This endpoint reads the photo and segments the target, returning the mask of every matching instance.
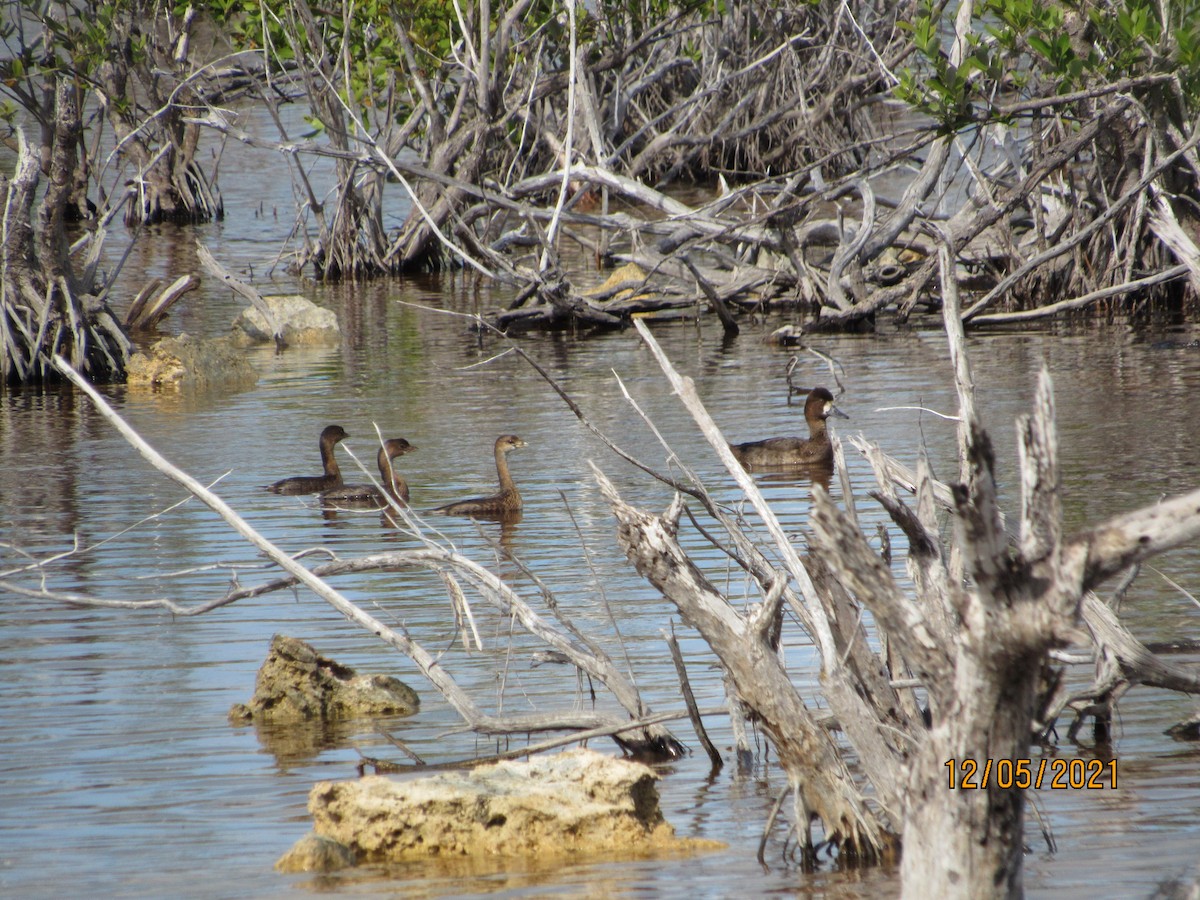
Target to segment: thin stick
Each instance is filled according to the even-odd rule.
[[[422,758],[403,741],[394,736],[381,726],[376,725],[375,731],[395,747],[403,752],[417,764],[422,766],[426,765],[426,761]]]
[[[603,581],[596,569],[588,545],[564,491],[560,489],[558,492],[578,537],[587,564],[600,597],[602,606],[607,616],[620,645],[627,669],[630,681],[636,689],[636,679],[633,666],[629,656],[627,645],[623,637],[604,588]]]
[[[598,737],[608,737],[639,730],[656,725],[687,718],[690,714],[686,711],[668,713],[657,713],[618,724],[601,726],[550,739],[493,755],[485,758],[446,763],[441,767],[454,768],[471,767],[484,763],[527,756],[564,746],[589,740]],[[725,715],[728,711],[725,707],[701,709],[701,715],[706,716]]]
[[[549,266],[551,254],[556,253],[555,249],[560,225],[560,219],[569,188],[574,138],[574,124],[577,86],[576,21],[575,0],[565,0],[568,17],[569,34],[568,47],[569,59],[565,146],[563,152],[563,165],[562,178],[556,202],[543,245],[543,250],[539,270],[544,274]]]
[[[723,768],[724,762],[719,752],[709,737],[705,728],[690,685],[686,668],[672,622],[670,634],[666,641],[681,685],[682,693],[692,725],[698,738],[711,760],[713,774]]]
[[[835,665],[837,658],[837,645],[828,621],[819,603],[815,600],[817,594],[809,575],[781,524],[754,481],[733,455],[729,445],[696,394],[694,383],[677,372],[642,320],[634,319],[634,326],[653,353],[675,391],[730,474],[747,497],[772,536],[786,568],[807,601],[802,619],[811,630],[814,638],[821,650],[822,664],[826,666]]]
[[[792,787],[788,786],[783,789],[777,797],[770,814],[764,826],[758,847],[756,858],[761,865],[766,866],[765,859],[765,848],[770,832],[786,798],[793,791]]]

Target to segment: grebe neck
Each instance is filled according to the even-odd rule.
[[[517,494],[517,489],[510,475],[506,457],[508,451],[497,443],[494,452],[499,485],[501,493],[508,493]]]

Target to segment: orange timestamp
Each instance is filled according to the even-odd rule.
[[[1046,758],[1038,759],[948,759],[944,764],[948,771],[948,789],[986,789],[993,787],[1004,789],[1040,789],[1044,786],[1057,790],[1116,789],[1118,784],[1118,760]]]

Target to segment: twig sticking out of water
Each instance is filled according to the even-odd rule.
[[[686,668],[672,622],[667,642],[676,671],[679,678],[682,692],[694,730],[711,761],[711,772],[715,774],[723,767],[724,762],[719,752],[709,737],[703,723],[687,674]]]

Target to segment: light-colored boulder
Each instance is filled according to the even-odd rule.
[[[716,842],[678,839],[662,815],[655,783],[658,777],[650,767],[583,748],[525,762],[507,761],[480,766],[469,772],[448,772],[416,780],[398,781],[378,775],[353,781],[317,783],[310,793],[309,809],[314,819],[314,833],[347,847],[361,862],[378,863],[434,857],[554,856],[587,853],[638,855],[677,850],[711,849],[722,846]]]
[[[771,332],[764,337],[764,342],[771,345],[785,347],[801,346],[805,338],[801,328],[793,324],[785,324]]]
[[[413,689],[396,678],[382,674],[358,675],[353,669],[322,656],[307,642],[281,635],[274,635],[267,658],[257,674],[255,692],[249,704],[235,704],[228,715],[232,722],[241,724],[253,721],[294,722],[318,719],[350,718],[380,715],[411,715],[419,709],[419,698]]]
[[[327,873],[351,867],[357,863],[354,854],[350,849],[334,840],[310,834],[300,840],[282,857],[275,863],[276,870],[286,873]]]
[[[646,272],[635,263],[631,262],[616,268],[602,284],[583,291],[583,296],[600,301],[628,301],[653,299],[650,293],[635,294],[635,288],[643,287],[648,277]]]
[[[155,343],[148,353],[136,353],[130,358],[127,368],[127,385],[165,387],[163,386],[205,388],[215,386],[249,387],[257,383],[258,373],[244,357],[243,353],[228,339],[201,340],[182,334],[177,337],[164,338]]]
[[[283,339],[289,346],[322,346],[335,345],[340,342],[340,329],[335,312],[318,306],[301,295],[269,295],[262,297],[263,302],[267,305],[273,318],[281,328]],[[245,308],[234,321],[234,339],[243,345],[274,342],[274,329],[263,314],[255,306]]]

